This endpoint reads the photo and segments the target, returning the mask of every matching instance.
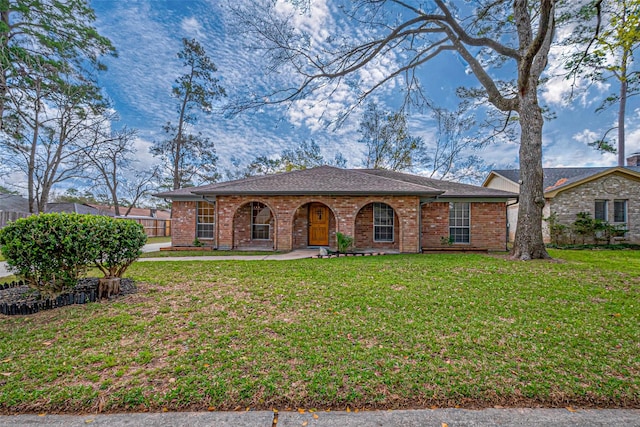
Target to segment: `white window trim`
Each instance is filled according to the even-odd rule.
[[[471,202],[450,202],[450,208],[448,222],[449,220],[449,237],[451,240],[452,236],[451,229],[468,229],[468,233],[469,237],[468,242],[451,242],[451,244],[458,245],[470,245],[472,240],[471,229],[471,223],[472,219],[471,214]],[[451,209],[453,208],[452,204],[460,204],[463,203],[467,205],[469,224],[468,226],[451,226]]]
[[[251,227],[251,241],[267,241],[271,240],[270,235],[271,237],[271,223],[263,224],[254,224],[254,204],[258,204],[262,205],[269,210],[270,214],[270,218],[273,218],[273,214],[269,206],[263,203],[259,202],[251,202],[250,205]],[[254,226],[257,225],[262,226],[266,226],[268,230],[267,233],[268,238],[254,238]]]
[[[389,205],[385,203],[381,202],[375,202],[372,204],[373,226],[373,241],[377,243],[395,243],[395,210]],[[382,206],[383,205],[387,208],[391,210],[391,225],[380,225],[376,224],[376,205]],[[387,228],[391,226],[391,240],[386,239],[382,240],[376,239],[376,229],[381,227]]]
[[[200,240],[215,241],[215,203],[210,202],[206,201],[197,201],[196,204],[196,238]],[[200,217],[199,213],[200,211],[200,207],[202,203],[206,203],[206,204],[210,205],[213,212],[212,219],[213,217],[213,222],[200,222]],[[200,236],[200,225],[213,225],[212,237],[204,237]]]

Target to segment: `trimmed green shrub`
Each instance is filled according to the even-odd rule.
[[[142,247],[146,242],[147,238],[142,225],[130,220],[115,219],[107,217],[95,217],[99,218],[95,223],[96,232],[98,236],[97,243],[97,254],[95,258],[95,264],[107,278],[121,277],[129,266],[140,256]]]
[[[95,235],[91,227],[87,227],[88,215],[54,213],[37,215],[19,219],[0,230],[0,243],[2,253],[11,269],[32,287],[45,294],[54,295],[74,286],[80,276],[95,259]]]
[[[75,286],[79,277],[91,266],[97,266],[106,277],[120,277],[131,264],[141,254],[140,250],[147,240],[142,225],[128,220],[120,220],[103,216],[53,213],[36,215],[19,219],[0,230],[0,245],[2,253],[11,269],[32,287],[47,295],[55,295]]]

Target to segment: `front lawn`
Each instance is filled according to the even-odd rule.
[[[177,410],[303,408],[327,409],[366,408],[532,406],[577,406],[640,407],[640,253],[636,251],[551,251],[558,261],[515,262],[499,256],[472,254],[403,255],[281,261],[146,262],[133,264],[127,275],[137,280],[140,292],[114,301],[67,307],[30,316],[0,317],[0,412]]]

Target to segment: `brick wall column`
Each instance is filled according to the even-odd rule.
[[[196,201],[173,201],[172,206],[172,246],[191,246],[195,238],[196,222]]]
[[[420,214],[420,200],[416,197],[414,201],[408,200],[405,202],[401,200],[402,204],[397,209],[399,215],[400,237],[400,242],[399,251],[405,253],[413,253],[420,252],[419,236],[420,230],[419,216]]]

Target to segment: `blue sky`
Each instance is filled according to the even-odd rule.
[[[110,38],[118,50],[118,58],[107,58],[108,71],[100,77],[100,82],[122,120],[115,127],[126,125],[139,130],[138,155],[144,165],[155,161],[147,152],[152,141],[162,139],[162,126],[168,121],[175,121],[175,102],[170,96],[172,84],[183,71],[176,54],[180,50],[182,37],[198,39],[218,68],[218,75],[230,98],[242,92],[254,90],[258,93],[263,89],[287,83],[289,75],[265,75],[265,59],[260,52],[247,49],[244,37],[231,26],[227,0],[91,0],[97,15],[97,27],[100,33]],[[315,100],[301,101],[287,108],[267,107],[228,118],[216,115],[202,116],[196,129],[215,141],[220,169],[229,168],[232,156],[247,162],[259,155],[279,154],[283,148],[294,147],[302,140],[314,139],[320,146],[325,157],[332,158],[337,149],[347,158],[349,167],[361,167],[364,146],[356,141],[359,116],[356,111],[340,129],[326,128],[322,118],[331,117],[354,100],[353,94],[344,89],[327,102]],[[617,161],[615,155],[598,153],[586,145],[616,121],[614,109],[597,115],[594,111],[608,88],[599,86],[568,103],[569,83],[561,78],[553,78],[541,92],[541,98],[557,115],[557,119],[544,123],[543,165],[547,167],[578,166],[613,166]],[[477,82],[455,55],[447,55],[424,67],[422,80],[435,104],[452,109],[456,106],[455,88],[462,85],[475,86]],[[326,0],[316,0],[312,19],[301,17],[300,24],[320,37],[324,34],[343,30]],[[505,141],[476,153],[497,168],[518,167],[518,141]],[[628,104],[627,137],[627,154],[640,150],[640,113],[636,99]],[[428,114],[412,114],[409,121],[411,134],[424,137],[427,144],[433,137],[435,124]],[[376,94],[379,101],[393,108],[400,100],[397,87],[390,86]],[[548,71],[551,77],[561,65],[554,51]],[[380,63],[368,71],[373,76],[377,73],[384,73],[385,63]]]

